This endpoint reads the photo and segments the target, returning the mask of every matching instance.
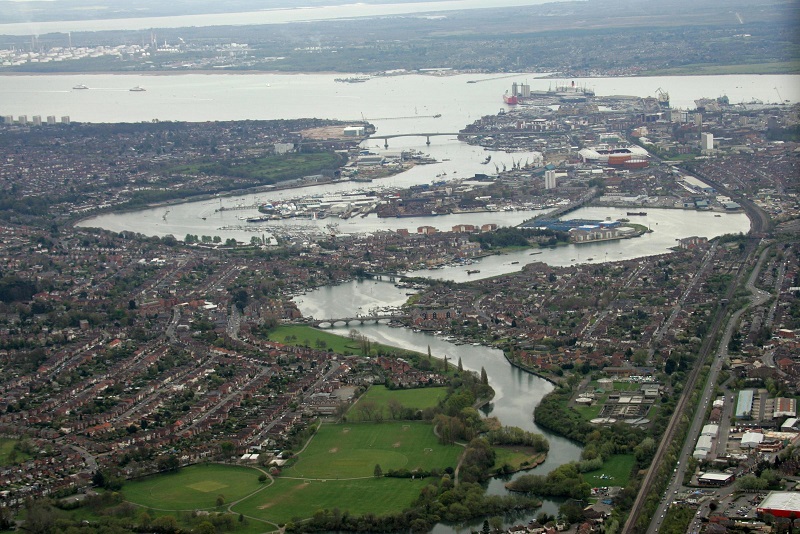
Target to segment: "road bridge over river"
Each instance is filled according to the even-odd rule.
[[[387,323],[393,320],[406,319],[410,318],[409,314],[402,312],[396,312],[394,313],[373,314],[367,315],[360,315],[352,317],[336,318],[323,319],[321,320],[314,319],[310,323],[319,328],[331,328],[337,326],[354,326],[366,324]]]
[[[384,148],[388,148],[388,140],[390,139],[402,137],[426,137],[426,144],[429,145],[431,144],[430,138],[436,136],[456,136],[463,135],[459,132],[433,132],[429,133],[404,133],[378,136],[374,135],[369,136],[369,140],[376,139],[384,139]]]

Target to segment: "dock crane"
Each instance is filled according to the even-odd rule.
[[[669,107],[669,93],[663,90],[659,87],[656,91],[657,97],[659,104],[663,109]]]
[[[776,92],[779,98],[779,103],[781,104],[784,102],[779,91],[778,90],[777,86],[775,86],[774,89]]]

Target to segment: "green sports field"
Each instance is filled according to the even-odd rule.
[[[371,514],[382,515],[399,512],[410,506],[419,495],[422,488],[431,481],[423,479],[396,479],[367,477],[363,479],[345,480],[277,479],[273,485],[245,500],[232,508],[234,513],[241,513],[248,517],[280,524],[297,519],[309,518],[318,510],[338,508],[353,515]]]
[[[274,484],[234,507],[235,512],[278,523],[311,516],[316,510],[337,508],[355,514],[369,513],[382,514],[397,512],[410,505],[417,497],[421,488],[430,482],[423,479],[374,478],[375,464],[380,465],[384,474],[393,469],[425,469],[455,467],[463,448],[456,446],[444,446],[439,444],[431,425],[423,422],[392,422],[388,423],[347,423],[332,425],[323,425],[294,465],[284,470]]]
[[[332,425],[323,425],[293,466],[283,471],[282,477],[337,478],[371,477],[374,473],[375,464],[379,464],[385,474],[390,469],[404,468],[410,470],[455,467],[462,448],[455,446],[443,446],[439,444],[430,424],[418,421],[408,422],[374,423],[347,423]]]
[[[217,497],[223,494],[226,504],[242,498],[264,486],[257,481],[261,471],[246,467],[211,464],[200,464],[195,466],[185,467],[176,472],[157,475],[138,480],[129,481],[124,485],[123,493],[126,500],[146,507],[163,510],[183,510],[210,509],[215,507]]]
[[[600,469],[583,473],[584,480],[593,487],[604,486],[623,486],[627,485],[635,460],[633,454],[617,454],[612,456]]]
[[[411,389],[400,389],[390,390],[382,385],[373,385],[359,400],[359,402],[372,401],[382,410],[384,420],[391,419],[391,414],[387,407],[390,399],[395,399],[405,408],[419,410],[435,406],[447,396],[447,387],[435,387]],[[358,408],[359,404],[357,402],[347,413],[347,421],[358,421],[362,419]]]

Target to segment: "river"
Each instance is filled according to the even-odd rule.
[[[426,353],[429,347],[433,356],[440,358],[446,356],[455,363],[460,358],[465,369],[479,372],[481,368],[485,369],[495,393],[493,402],[484,409],[485,414],[498,417],[503,424],[522,428],[530,431],[543,433],[551,444],[546,462],[535,469],[536,473],[545,473],[562,464],[579,459],[581,448],[570,440],[543,430],[536,425],[532,417],[533,409],[554,386],[542,378],[508,365],[501,350],[479,345],[456,345],[430,333],[418,332],[403,328],[393,328],[379,323],[355,327],[362,334],[380,343]],[[371,280],[363,280],[320,288],[297,297],[295,301],[303,315],[320,319],[351,316],[367,312],[370,308],[384,306],[399,306],[407,300],[406,289],[401,289],[388,282]],[[517,521],[530,519],[542,511],[557,515],[559,502],[546,499],[542,508],[529,515],[513,518]],[[491,479],[487,490],[493,494],[505,494],[504,481],[500,479]],[[449,534],[458,530],[453,526],[440,524],[432,531],[438,534]],[[346,336],[352,327],[332,328],[333,333]],[[480,527],[481,521],[469,522],[467,526]]]

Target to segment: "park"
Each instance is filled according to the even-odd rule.
[[[229,511],[247,518],[247,532],[269,531],[289,522],[310,518],[317,510],[338,509],[354,515],[369,514],[381,515],[398,513],[412,504],[424,486],[431,482],[419,474],[452,472],[463,450],[460,445],[441,445],[430,422],[401,420],[378,423],[359,421],[357,403],[350,409],[354,419],[346,422],[320,424],[303,449],[283,468],[279,475],[260,483],[259,478],[265,471],[258,467],[214,464],[200,464],[126,483],[122,493],[127,501],[152,510],[156,516],[167,512],[174,514],[198,511]],[[358,401],[369,401],[383,411],[392,400],[416,410],[434,406],[447,394],[445,388],[391,391],[382,386],[375,386]]]

